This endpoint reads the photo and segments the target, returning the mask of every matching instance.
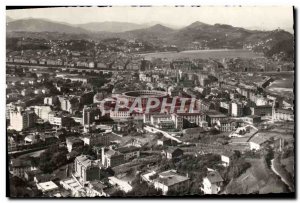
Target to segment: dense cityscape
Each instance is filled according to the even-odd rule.
[[[280,28],[270,31],[256,31],[219,24],[212,25],[196,22],[178,30],[159,24],[132,30],[96,33],[81,28],[40,19],[28,19],[16,20],[7,18],[6,59],[6,114],[7,168],[10,197],[129,197],[198,195],[196,196],[247,194],[294,194],[294,126],[294,35]]]

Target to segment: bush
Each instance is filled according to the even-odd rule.
[[[251,167],[251,164],[240,159],[241,160],[239,160],[230,166],[229,165],[228,172],[228,179],[236,178],[240,176],[242,174],[249,168]]]

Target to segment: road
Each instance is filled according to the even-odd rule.
[[[275,169],[274,164],[274,159],[272,159],[271,162],[271,168],[273,172],[281,178],[282,182],[284,182],[288,187],[290,191],[293,191],[288,181]]]
[[[173,140],[179,143],[181,143],[183,142],[173,136],[166,132],[153,127],[147,126],[143,128],[145,129],[145,130],[152,133],[156,133],[158,132],[163,134],[164,137],[165,135],[165,137]]]

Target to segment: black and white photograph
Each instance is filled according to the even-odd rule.
[[[295,92],[296,84],[294,6],[164,6],[111,6],[73,7],[69,6],[27,7],[6,6],[5,71],[6,163],[2,163],[6,173],[6,196],[10,198],[63,198],[124,198],[226,198],[253,197],[258,198],[273,197],[296,198],[296,163]]]

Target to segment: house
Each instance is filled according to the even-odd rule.
[[[251,115],[257,115],[262,117],[265,116],[271,116],[272,114],[272,106],[270,105],[262,105],[260,106],[250,107],[251,111]]]
[[[253,137],[251,138],[249,142],[250,150],[260,150],[268,140],[263,134],[259,133],[258,133]]]
[[[66,139],[66,143],[68,151],[69,152],[70,152],[76,148],[80,148],[80,147],[84,146],[84,142],[79,138],[75,137],[67,137]]]
[[[106,146],[109,145],[110,139],[110,138],[109,134],[101,133],[91,133],[87,135],[82,138],[83,142],[84,140],[84,145],[88,145],[93,146],[98,145],[102,145]]]
[[[155,177],[157,175],[156,171],[150,171],[152,172],[148,172],[141,174],[141,179],[147,183],[149,184],[153,184],[154,183],[153,180],[154,180],[153,177]]]
[[[72,178],[68,178],[60,181],[60,185],[66,190],[71,191],[71,196],[74,197],[80,197],[82,193],[84,193],[85,192],[83,187],[78,181],[75,177],[70,177]]]
[[[283,109],[277,109],[275,112],[274,118],[278,120],[293,121],[294,121],[294,112],[293,110]]]
[[[223,119],[225,120],[221,120],[217,121],[218,126],[221,132],[230,132],[235,130],[237,126],[237,122],[235,120],[227,119]]]
[[[172,140],[165,137],[161,137],[163,138],[157,140],[157,145],[165,146],[169,146],[172,145]]]
[[[155,189],[160,190],[161,190],[163,195],[168,195],[166,194],[170,191],[175,191],[179,193],[183,193],[186,192],[189,186],[189,181],[190,179],[188,177],[180,175],[174,170],[167,170],[169,171],[165,171],[158,174],[158,179],[157,177],[154,181],[153,179]]]
[[[207,176],[203,178],[203,183],[202,181],[203,187],[202,185],[201,189],[204,193],[205,194],[218,194],[220,191],[224,181],[219,172],[215,171],[212,171],[208,172]]]
[[[56,143],[58,142],[58,138],[53,135],[54,134],[47,133],[44,133],[40,134],[40,140],[44,141],[46,144],[51,144]]]
[[[37,133],[32,133],[28,135],[24,138],[24,142],[27,144],[34,144],[39,142],[40,140],[40,135]]]
[[[33,179],[36,184],[40,183],[41,182],[48,182],[53,180],[54,176],[53,174],[47,174],[39,173],[35,175]]]
[[[224,167],[228,167],[230,164],[232,160],[234,153],[231,151],[228,151],[224,152],[222,155],[221,153],[221,158],[222,164]]]
[[[208,122],[206,121],[200,121],[199,123],[199,127],[206,128],[208,127]]]
[[[261,116],[253,115],[249,115],[251,116],[248,116],[242,119],[244,120],[244,121],[249,123],[252,124],[256,124],[261,122]]]
[[[130,192],[133,189],[131,185],[127,182],[123,180],[117,178],[113,176],[112,176],[107,179],[109,179],[109,183],[112,185],[117,186],[118,188],[126,193]]]
[[[132,146],[128,146],[130,147],[126,147],[118,148],[117,151],[124,155],[125,160],[128,160],[132,158],[138,158],[140,155],[140,149],[138,147]]]
[[[147,144],[147,140],[137,138],[133,138],[129,140],[125,146],[132,146],[139,147],[139,148],[146,144]]]
[[[28,160],[17,159],[13,159],[11,162],[11,170],[10,170],[13,175],[16,176],[21,177],[19,178],[24,178],[25,176],[25,172],[30,171],[36,170],[36,168],[32,166],[31,162]]]
[[[164,149],[163,153],[166,157],[168,159],[172,159],[181,157],[183,154],[183,150],[182,150],[179,148],[169,148],[165,150]]]
[[[235,131],[230,133],[229,136],[230,137],[249,137],[249,138],[255,135],[256,133],[257,135],[258,129],[252,125],[245,125],[247,126],[238,127]]]
[[[39,169],[35,170],[26,171],[24,172],[24,176],[25,180],[29,182],[33,181],[35,176],[40,174],[43,172]]]
[[[206,118],[207,120],[206,121],[208,122],[208,126],[214,126],[212,125],[217,124],[217,122],[223,120],[227,118],[227,116],[223,114],[219,113],[215,111],[211,111],[207,113]]]
[[[87,188],[87,192],[86,196],[89,197],[95,197],[108,196],[104,191],[105,187],[106,188],[108,187],[102,183],[102,182],[98,180],[94,180],[89,182]]]

